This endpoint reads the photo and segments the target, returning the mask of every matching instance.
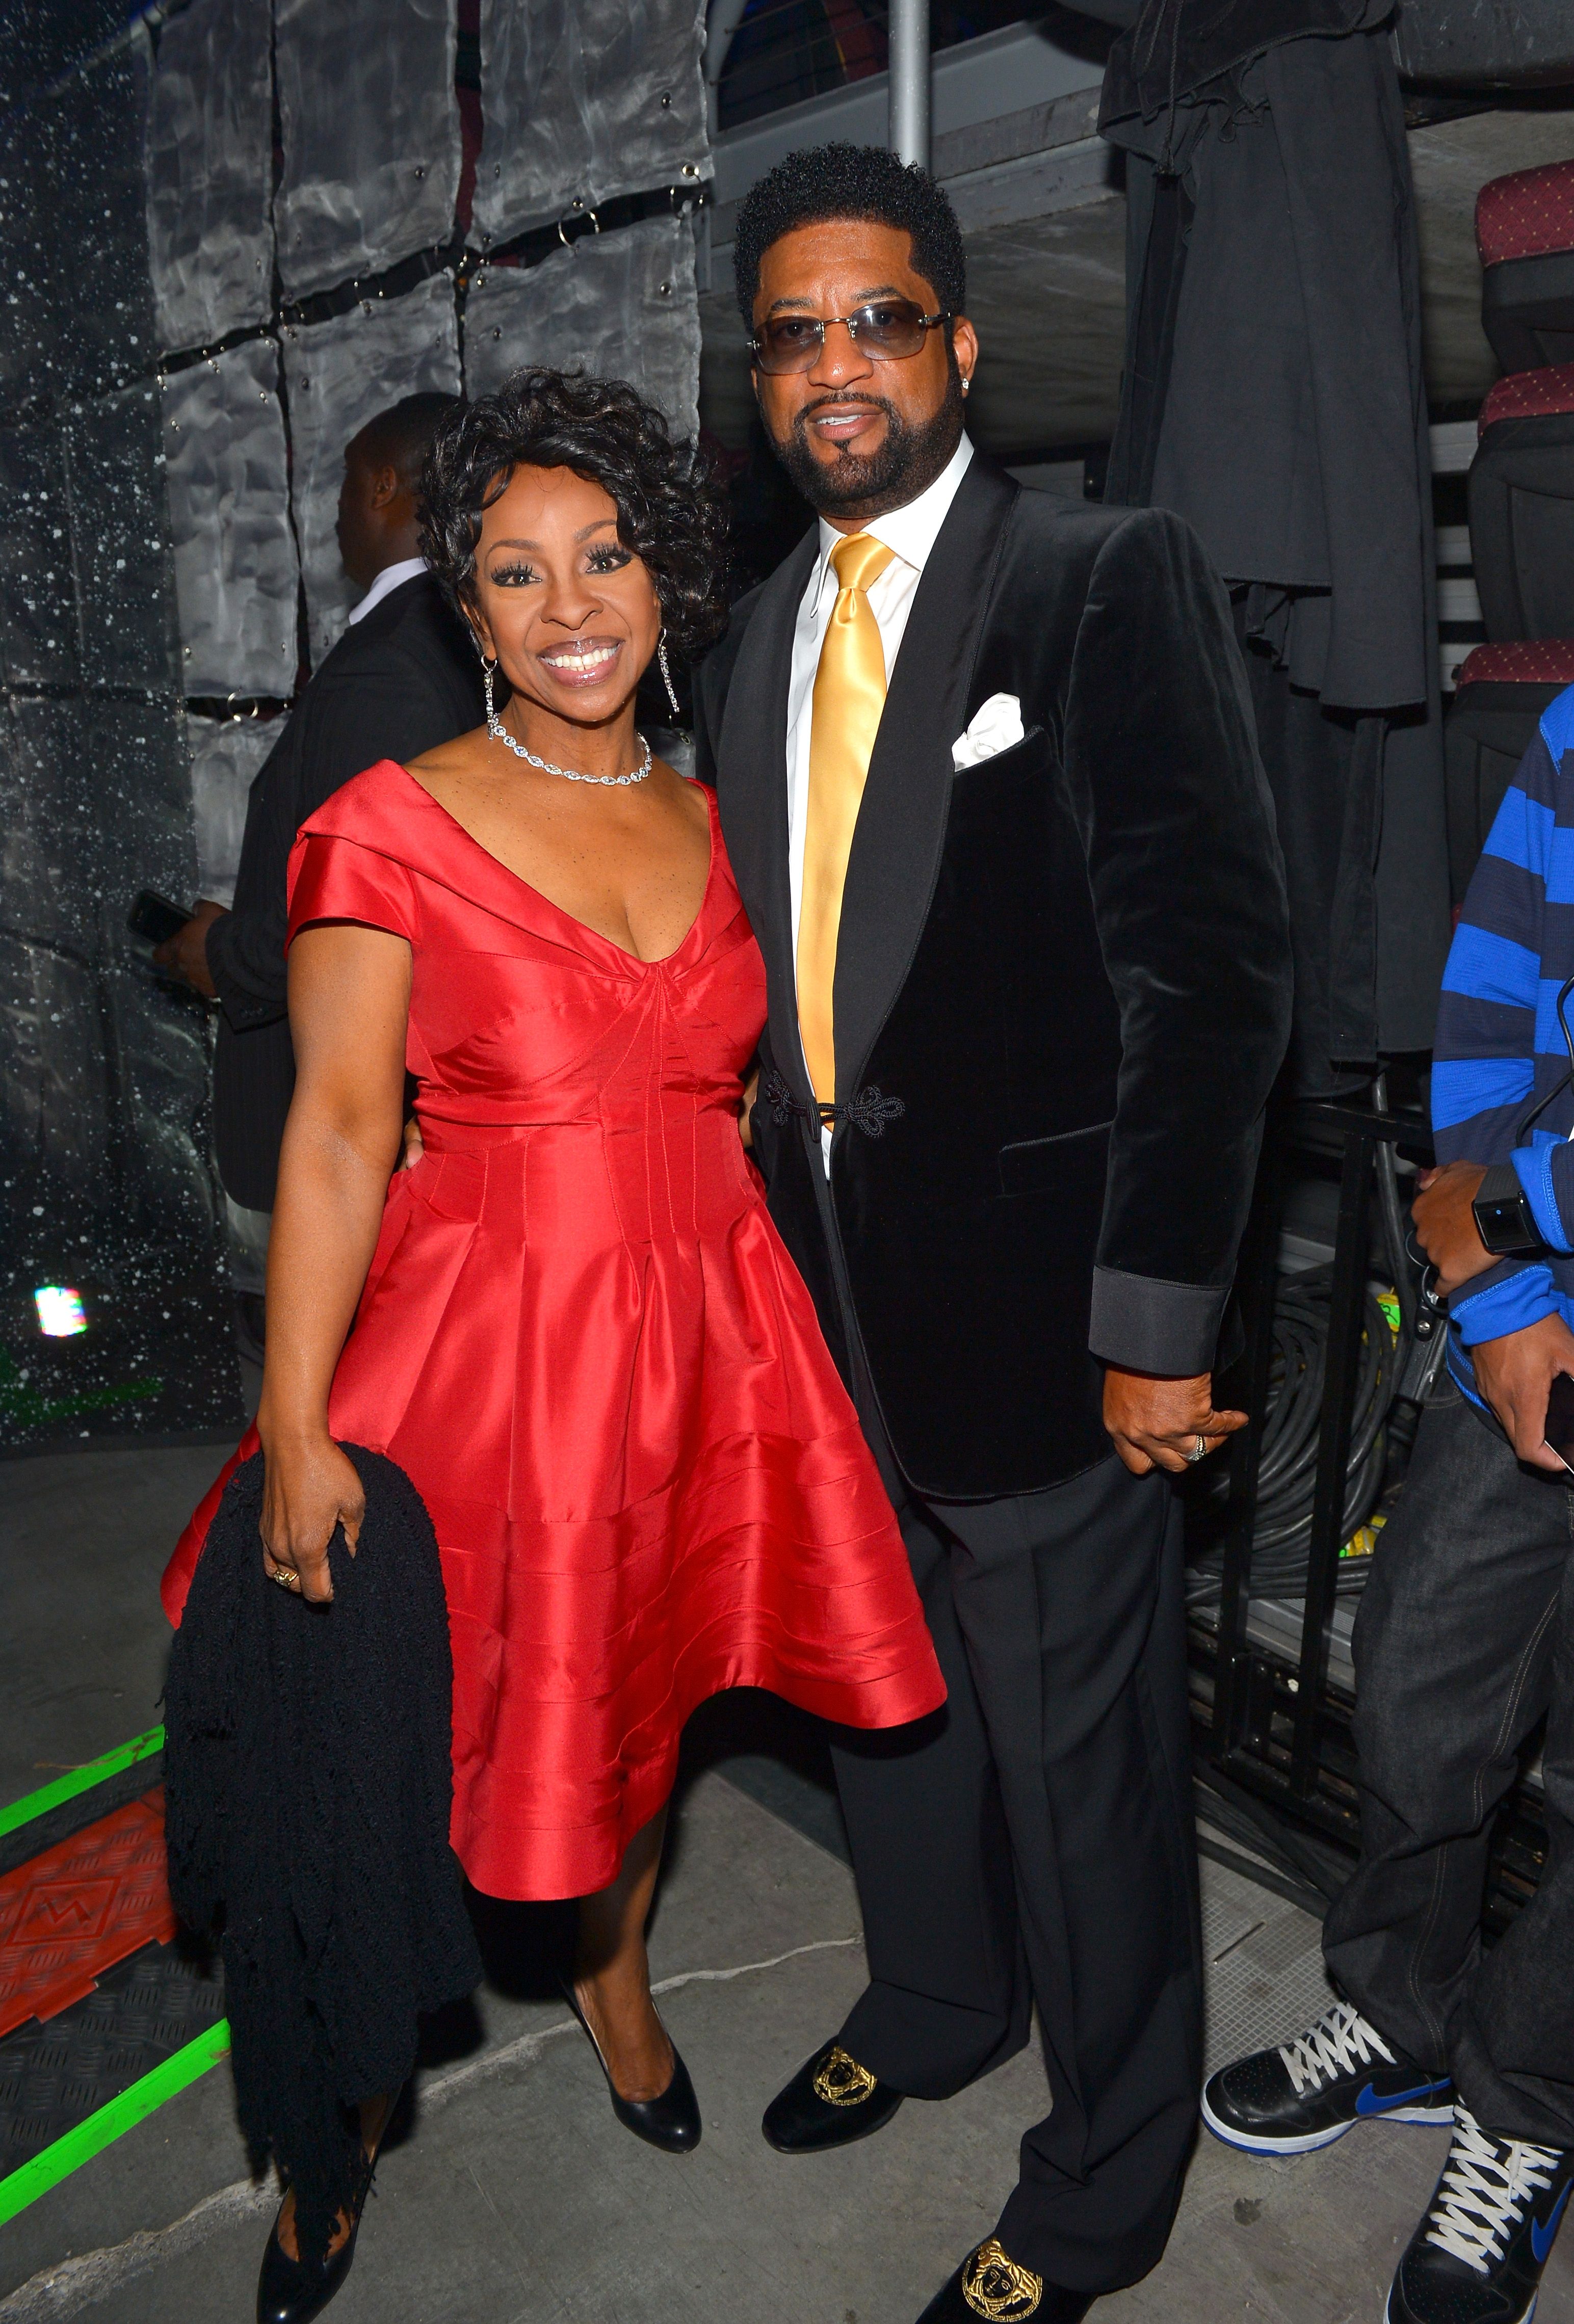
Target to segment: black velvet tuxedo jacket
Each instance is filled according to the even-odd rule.
[[[206,953],[221,1005],[215,1066],[215,1137],[221,1179],[234,1200],[249,1209],[273,1208],[280,1144],[295,1077],[288,1025],[285,949],[288,858],[300,825],[355,775],[384,757],[403,762],[481,724],[484,711],[479,667],[473,644],[430,575],[421,574],[403,582],[340,637],[310,682],[251,787],[233,910],[210,927]]]
[[[789,884],[784,724],[794,620],[819,546],[814,533],[748,598],[701,670],[696,709],[701,769],[717,781],[726,844],[769,972],[765,1056],[798,1111],[756,1106],[755,1139],[774,1218],[812,1293],[832,1350],[847,1371],[858,1340],[888,1438],[910,1485],[932,1499],[988,1499],[1048,1488],[1106,1456],[1098,1358],[1156,1373],[1193,1374],[1210,1369],[1252,1186],[1264,1107],[1287,1039],[1292,972],[1282,867],[1227,599],[1190,529],[1165,511],[1103,511],[1024,490],[975,456],[923,570],[891,679],[848,862],[833,996],[838,1100],[872,1086],[903,1108],[877,1134],[839,1120],[826,1184],[798,1029]],[[957,773],[950,746],[995,693],[1018,697],[1025,739]]]

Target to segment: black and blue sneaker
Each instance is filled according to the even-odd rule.
[[[1203,2120],[1213,2134],[1230,2146],[1263,2155],[1290,2155],[1314,2151],[1335,2142],[1362,2119],[1371,2117],[1413,2124],[1445,2125],[1453,2118],[1453,2085],[1448,2078],[1438,2078],[1396,2052],[1352,2006],[1342,2002],[1333,2005],[1309,2032],[1287,2043],[1249,2054],[1216,2072],[1206,2084],[1200,2106]]]
[[[1532,2324],[1540,2284],[1574,2180],[1574,2148],[1561,2150],[1495,2137],[1482,2129],[1462,2102],[1457,2106],[1450,2149],[1432,2200],[1395,2272],[1385,2310],[1386,2324]]]

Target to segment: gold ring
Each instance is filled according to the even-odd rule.
[[[271,1577],[277,1582],[289,1589],[297,1589],[301,1587],[301,1578],[298,1570],[282,1565],[275,1565]]]
[[[1186,1456],[1189,1463],[1193,1464],[1200,1462],[1206,1455],[1208,1449],[1206,1437],[1199,1432],[1195,1449]]]

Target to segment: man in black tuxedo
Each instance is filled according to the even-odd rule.
[[[944,2098],[1023,2046],[1037,2001],[1053,2108],[1022,2141],[1020,2178],[990,2238],[964,2258],[924,2320],[1082,2319],[1097,2296],[1143,2274],[1163,2250],[1193,2134],[1203,2062],[1178,1507],[1167,1480],[1244,1423],[1213,1406],[1210,1378],[1270,1087],[1288,1036],[1290,957],[1282,869],[1226,597],[1189,528],[1163,511],[1100,511],[1023,491],[970,448],[962,422],[978,343],[965,318],[962,243],[944,193],[885,152],[835,146],[788,157],[744,201],[734,256],[764,426],[821,523],[736,613],[699,678],[699,727],[736,877],[768,967],[770,1012],[753,1130],[774,1216],[808,1283],[896,1503],[950,1695],[945,1710],[900,1735],[831,1738],[864,1915],[871,1981],[847,2017],[767,2108],[764,2135],[785,2152],[819,2151],[877,2130],[906,2096]]]
[[[287,862],[299,826],[348,779],[382,758],[405,761],[483,723],[481,673],[473,643],[425,568],[417,543],[418,493],[421,467],[439,423],[459,401],[452,395],[424,392],[406,397],[366,424],[346,448],[337,528],[343,567],[362,595],[341,636],[311,679],[252,785],[232,910],[205,899],[183,929],[154,955],[221,1006],[215,1065],[215,1135],[220,1175],[230,1199],[246,1210],[272,1211],[281,1138],[295,1078],[287,1016],[285,954]]]

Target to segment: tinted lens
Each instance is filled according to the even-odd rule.
[[[756,360],[761,369],[774,374],[799,372],[810,368],[823,343],[824,328],[819,318],[790,315],[773,318],[764,325],[756,339]]]
[[[926,335],[923,310],[912,300],[894,299],[868,304],[843,320],[864,354],[876,360],[897,360],[913,356],[922,346]],[[810,369],[817,360],[828,325],[818,318],[785,314],[766,320],[756,338],[755,357],[758,367],[769,374],[801,373]]]
[[[903,359],[915,355],[923,344],[925,334],[923,312],[913,301],[892,300],[866,306],[848,320],[857,344],[867,354],[878,359]]]

